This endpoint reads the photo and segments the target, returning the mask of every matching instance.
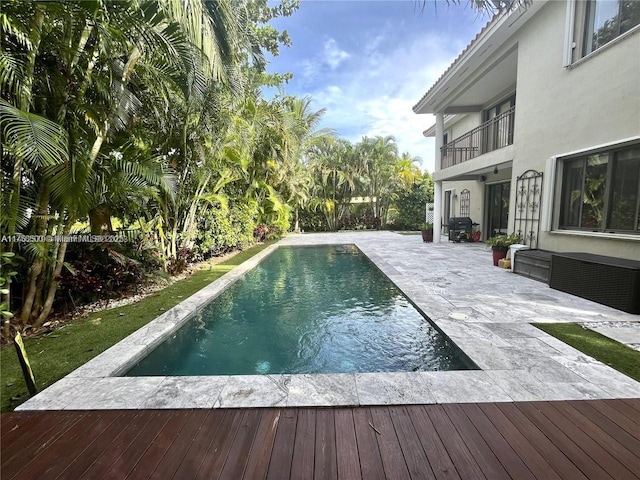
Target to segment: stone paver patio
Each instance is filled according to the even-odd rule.
[[[277,245],[355,244],[446,334],[482,369],[473,371],[374,373],[351,374],[178,377],[118,377],[189,319],[193,313],[256,265],[278,246],[270,247],[172,309],[22,405],[18,410],[81,409],[203,408],[277,406],[312,406],[599,399],[640,397],[640,384],[530,325],[539,322],[578,322],[598,326],[602,329],[625,328],[635,343],[640,317],[552,289],[544,284],[493,266],[490,252],[482,244],[424,244],[418,235],[401,235],[390,232],[348,232],[344,233],[291,235]]]

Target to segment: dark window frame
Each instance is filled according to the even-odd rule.
[[[608,41],[600,45],[593,47],[593,41],[592,37],[594,33],[595,11],[597,2],[603,0],[588,0],[585,2],[580,2],[576,0],[576,34],[574,38],[577,47],[574,51],[577,58],[573,58],[574,62],[595,52],[605,46],[610,44],[620,37],[640,27],[640,23],[633,25],[625,31],[621,31],[623,22],[623,2],[628,0],[618,0],[618,11],[616,17],[616,35]]]
[[[629,146],[586,152],[578,156],[567,157],[560,159],[559,168],[560,177],[558,203],[559,207],[558,214],[558,230],[568,230],[603,233],[640,235],[640,173],[636,179],[636,203],[633,224],[633,229],[611,228],[614,192],[613,184],[619,161],[620,154],[629,151],[640,150],[640,143]],[[601,224],[598,228],[582,226],[583,216],[584,200],[579,201],[578,226],[570,225],[568,220],[564,218],[568,211],[565,204],[567,200],[566,190],[567,172],[570,165],[582,164],[580,199],[584,198],[586,174],[588,159],[596,155],[608,155],[603,198],[603,216]]]

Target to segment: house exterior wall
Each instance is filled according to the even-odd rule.
[[[614,44],[604,47],[593,55],[568,69],[562,67],[566,10],[566,2],[549,2],[518,33],[518,59],[517,102],[515,117],[514,150],[512,185],[515,185],[516,177],[529,169],[543,171],[545,175],[543,189],[552,189],[552,171],[546,171],[549,158],[578,150],[586,149],[640,135],[640,32],[636,32]],[[556,231],[540,231],[539,248],[557,251],[580,251],[601,254],[610,254],[618,257],[640,259],[640,236],[626,235],[613,237],[601,234]],[[511,188],[510,219],[515,213],[515,188]],[[559,199],[554,196],[554,205],[542,205],[543,209],[559,209]]]
[[[470,191],[470,214],[468,215],[474,222],[479,223],[481,222],[483,211],[483,187],[480,182],[470,181],[463,182],[443,182],[443,192],[449,190],[453,189],[457,197],[455,200],[452,210],[452,217],[459,217],[463,216],[460,210],[460,194],[462,190],[467,189]],[[444,219],[445,224],[448,219]]]
[[[517,56],[516,101],[513,144],[433,173],[434,182],[443,182],[442,191],[454,187],[457,193],[467,187],[471,192],[471,218],[485,227],[485,186],[497,180],[489,173],[485,182],[476,180],[454,181],[456,177],[472,178],[482,172],[491,171],[493,166],[500,166],[499,178],[507,174],[511,181],[509,217],[509,229],[513,232],[516,209],[516,178],[531,169],[544,173],[540,231],[537,247],[555,251],[579,251],[640,260],[640,235],[562,230],[557,229],[557,217],[560,207],[558,180],[560,163],[555,159],[572,152],[590,150],[606,144],[614,145],[630,138],[640,138],[640,28],[630,32],[566,68],[564,64],[566,47],[567,1],[548,1],[531,12],[531,17],[463,80],[460,84],[443,95],[433,107],[434,112],[444,111],[493,68],[514,52]],[[482,113],[467,114],[446,130],[450,141],[481,125]],[[486,108],[507,95],[509,91],[496,92],[495,98],[479,102]]]
[[[511,169],[506,169],[495,174],[490,172],[484,175],[485,181],[480,180],[474,181],[448,181],[442,182],[443,200],[444,202],[444,193],[448,190],[454,190],[458,196],[453,205],[452,210],[452,216],[457,217],[463,216],[460,211],[460,192],[465,189],[470,190],[470,211],[469,216],[475,223],[479,224],[479,228],[481,232],[481,237],[484,241],[487,238],[484,230],[485,220],[486,186],[495,183],[502,183],[511,179]],[[446,219],[442,220],[446,223]]]

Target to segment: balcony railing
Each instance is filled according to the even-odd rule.
[[[515,106],[505,112],[485,122],[478,127],[457,138],[441,147],[441,168],[443,169],[469,160],[484,154],[504,147],[513,143],[514,122],[515,110]]]

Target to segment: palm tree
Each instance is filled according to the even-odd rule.
[[[409,189],[415,182],[419,180],[422,174],[419,168],[416,164],[420,164],[423,160],[417,156],[412,156],[407,152],[403,152],[395,164],[395,168],[394,172],[397,180],[404,189]]]
[[[320,144],[331,139],[335,136],[335,132],[329,128],[317,129],[321,119],[325,112],[325,108],[312,112],[310,96],[301,98],[295,97],[285,97],[284,101],[289,113],[289,147],[283,163],[281,184],[285,191],[285,197],[293,209],[295,215],[294,232],[300,232],[299,217],[300,208],[305,208],[311,197],[312,178],[307,159],[311,149]]]
[[[2,202],[10,207],[4,223],[10,231],[16,231],[24,205],[33,204],[36,215],[30,227],[34,233],[69,233],[75,220],[101,205],[92,205],[92,200],[101,197],[110,184],[104,177],[110,157],[110,137],[127,127],[141,105],[140,94],[151,87],[166,91],[165,85],[176,84],[188,77],[191,86],[198,85],[206,75],[217,81],[231,81],[227,73],[244,38],[239,31],[239,19],[247,19],[239,10],[245,7],[230,0],[212,2],[194,1],[185,9],[182,2],[175,0],[105,2],[85,2],[77,0],[64,2],[13,2],[2,10],[3,45],[1,63],[10,67],[0,78],[9,98],[1,105],[2,139],[5,151],[12,159],[11,171],[5,171],[12,179],[12,187]],[[65,256],[65,241],[39,249],[43,253],[32,258],[21,317],[24,322],[42,323],[50,311]],[[37,188],[31,199],[21,200],[25,182]],[[135,174],[129,162],[120,162],[119,167],[129,165],[128,178]]]
[[[314,189],[311,204],[313,208],[320,209],[324,215],[329,230],[337,230],[340,222],[346,211],[353,197],[357,194],[359,181],[361,174],[357,160],[357,151],[348,141],[340,139],[335,140],[328,139],[315,146],[310,153],[310,166],[314,176]]]
[[[373,138],[364,137],[360,145],[360,149],[368,186],[367,190],[367,194],[369,198],[373,217],[383,222],[386,214],[386,209],[381,206],[390,204],[387,197],[390,193],[389,185],[392,183],[393,176],[398,153],[397,145],[393,136],[377,136]]]

